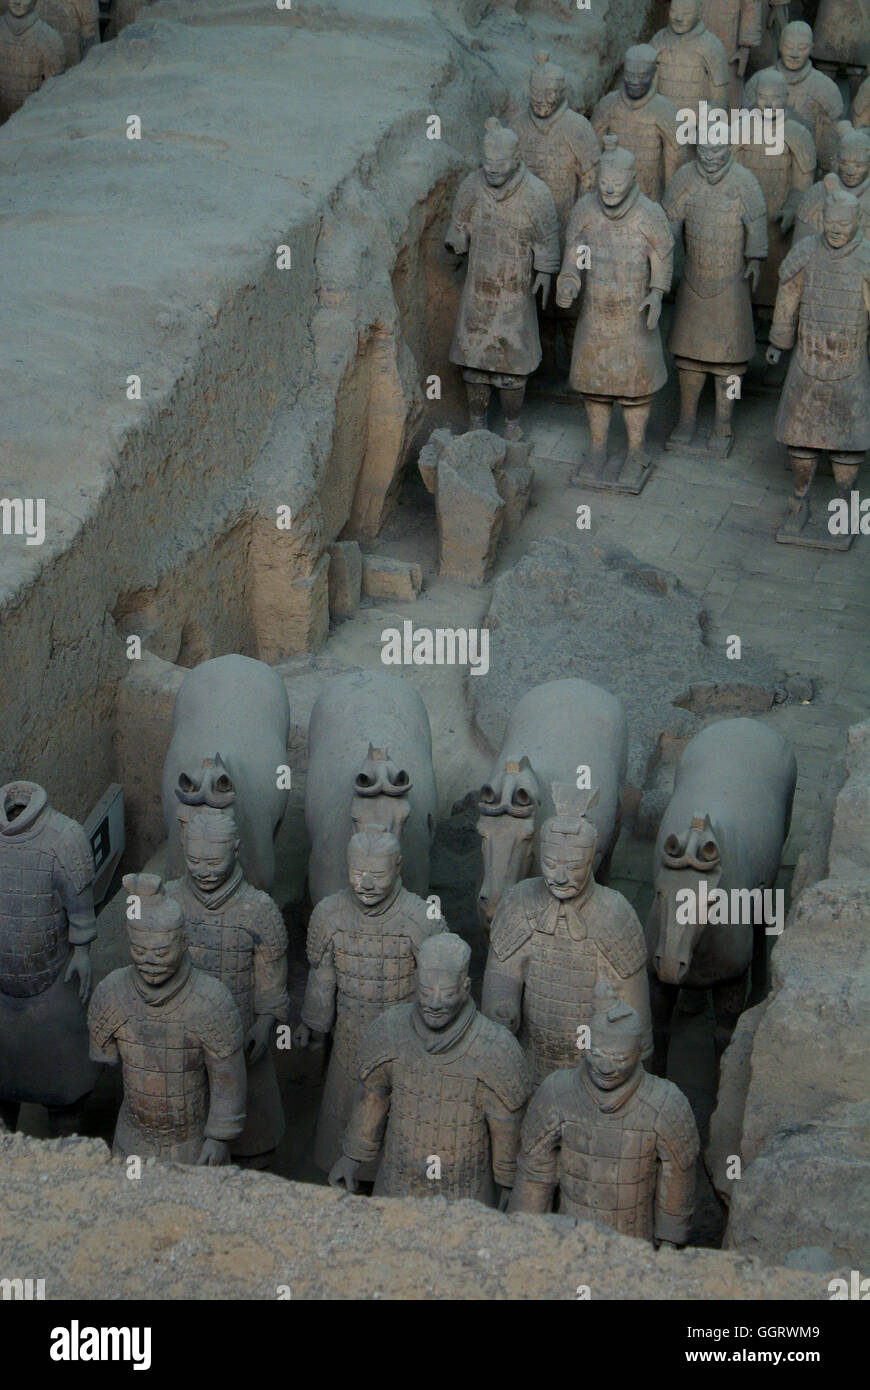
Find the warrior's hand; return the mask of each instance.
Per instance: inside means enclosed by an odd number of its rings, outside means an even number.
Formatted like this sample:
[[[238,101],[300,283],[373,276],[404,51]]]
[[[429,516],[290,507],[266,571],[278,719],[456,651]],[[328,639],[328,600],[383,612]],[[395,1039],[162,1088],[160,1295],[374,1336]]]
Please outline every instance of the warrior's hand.
[[[647,310],[647,328],[651,331],[657,327],[661,316],[662,294],[661,290],[653,289],[640,306],[640,314]]]
[[[771,343],[766,350],[766,360],[769,365],[774,366],[778,364],[782,355],[782,351]]]
[[[747,262],[744,274],[744,279],[750,282],[750,287],[753,292],[757,289],[760,278],[761,268],[759,259],[750,259]]]
[[[534,297],[541,289],[541,306],[544,311],[546,309],[549,297],[552,278],[551,274],[543,273],[538,273],[534,282],[532,293]]]
[[[557,279],[556,294],[556,304],[562,308],[569,308],[580,292],[580,283],[579,278],[566,274],[560,274]]]
[[[784,234],[789,232],[792,228],[795,222],[795,209],[786,205],[781,212],[778,219],[781,229]]]
[[[308,1048],[312,1040],[312,1030],[301,1021],[293,1032],[291,1041],[294,1048],[304,1049]]]
[[[92,966],[88,947],[84,945],[73,946],[72,954],[64,978],[64,983],[69,982],[75,975],[79,978],[79,1000],[84,1005],[88,1003],[92,988]]]
[[[349,1193],[356,1193],[360,1190],[357,1174],[361,1165],[355,1160],[343,1154],[333,1166],[329,1173],[328,1179],[329,1185],[338,1191],[344,1186]]]
[[[225,1164],[229,1157],[229,1146],[224,1142],[212,1139],[205,1139],[197,1162],[198,1166],[219,1166]]]
[[[247,1035],[245,1042],[246,1063],[250,1066],[259,1061],[267,1049],[270,1035],[274,1020],[272,1015],[258,1015]]]
[[[737,72],[739,77],[743,78],[745,75],[750,52],[750,48],[742,46],[738,48],[737,59]]]

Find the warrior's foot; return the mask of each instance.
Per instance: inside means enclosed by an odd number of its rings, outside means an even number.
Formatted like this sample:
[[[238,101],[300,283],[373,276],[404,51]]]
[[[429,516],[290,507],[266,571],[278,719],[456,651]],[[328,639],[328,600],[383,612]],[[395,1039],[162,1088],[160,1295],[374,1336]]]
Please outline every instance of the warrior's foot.
[[[643,448],[635,448],[628,451],[625,458],[625,464],[631,467],[633,466],[642,469],[646,469],[651,465],[652,459],[651,455]]]
[[[784,533],[790,535],[798,535],[803,529],[809,517],[809,500],[805,497],[793,497],[789,500],[789,510],[784,518],[780,529]]]
[[[522,440],[523,436],[522,428],[519,422],[514,420],[506,420],[504,428],[504,438],[508,441],[514,442]]]
[[[603,472],[607,464],[607,451],[605,446],[601,448],[591,448],[575,469],[569,480],[571,485],[580,486],[587,482],[590,475],[596,475]]]
[[[695,430],[695,421],[685,421],[681,420],[668,438],[668,445],[672,447],[685,446],[690,446],[694,438]]]
[[[727,433],[714,429],[708,437],[707,444],[708,451],[716,457],[724,458],[728,456],[733,444],[733,435],[729,432]]]

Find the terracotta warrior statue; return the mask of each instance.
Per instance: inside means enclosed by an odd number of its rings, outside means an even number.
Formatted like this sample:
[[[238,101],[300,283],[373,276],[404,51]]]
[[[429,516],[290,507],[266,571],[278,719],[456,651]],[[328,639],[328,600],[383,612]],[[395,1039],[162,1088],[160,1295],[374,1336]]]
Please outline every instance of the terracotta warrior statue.
[[[99,9],[98,0],[37,0],[36,11],[39,18],[58,33],[63,41],[66,67],[71,67],[79,63],[89,49],[100,41],[99,30]]]
[[[767,254],[767,212],[763,192],[754,175],[737,162],[730,147],[699,143],[697,160],[679,170],[666,191],[663,206],[676,237],[682,230],[686,253],[684,272],[677,293],[669,344],[678,368],[681,400],[680,420],[665,446],[672,449],[688,448],[694,440],[698,403],[707,375],[714,376],[716,412],[714,426],[706,444],[710,452],[723,459],[731,451],[733,406],[755,347],[751,294],[759,285],[760,264]]]
[[[375,1195],[410,1196],[443,1196],[450,1200],[466,1198],[504,1207],[514,1180],[522,1114],[531,1089],[527,1065],[519,1045],[506,1029],[481,1015],[470,995],[470,947],[458,936],[446,933],[425,940],[420,949],[415,1000],[386,1010],[368,1029],[362,1041],[359,1064],[360,1086],[343,1142],[343,1153],[330,1171],[330,1183],[356,1192],[360,1176],[383,1148],[374,1188]]]
[[[762,38],[751,61],[757,69],[767,66],[776,61],[782,29],[789,23],[791,17],[789,0],[762,0]]]
[[[33,782],[19,781],[0,788],[0,1118],[14,1130],[21,1102],[47,1106],[53,1132],[59,1135],[76,1131],[82,1104],[93,1086],[98,1070],[89,1059],[85,1008],[91,991],[90,944],[97,935],[93,899],[94,862],[91,848],[79,824],[50,807],[45,790]]]
[[[859,201],[862,234],[870,239],[870,129],[855,129],[849,122],[841,122],[838,128],[838,159],[837,172],[841,185]],[[804,237],[823,233],[824,208],[827,192],[823,181],[813,185],[803,198],[799,206],[794,235],[795,244]]]
[[[689,1102],[675,1084],[646,1072],[641,1061],[645,1026],[635,1009],[612,995],[605,984],[597,993],[588,1044],[579,1066],[550,1074],[534,1095],[523,1123],[521,1152],[510,1212],[546,1213],[553,1208],[567,1216],[604,1222],[622,1233],[672,1247],[686,1244],[694,1208],[698,1133]]]
[[[320,900],[312,914],[308,928],[307,949],[310,967],[300,1023],[294,1034],[294,1045],[306,1047],[333,1031],[333,1044],[316,1132],[314,1161],[328,1173],[341,1152],[341,1139],[351,1111],[358,1075],[359,1048],[364,1029],[388,1007],[413,999],[419,951],[424,939],[445,930],[443,918],[430,919],[425,901],[404,889],[400,880],[401,854],[398,840],[388,831],[375,827],[352,835],[348,848],[349,888]]]
[[[645,448],[645,433],[654,394],[666,383],[667,375],[658,326],[663,296],[671,285],[674,240],[662,207],[643,196],[636,182],[634,154],[619,147],[614,134],[604,136],[605,149],[600,162],[597,192],[585,195],[575,206],[569,226],[562,269],[557,282],[557,302],[567,307],[583,291],[569,377],[571,387],[583,395],[591,436],[590,455],[571,477],[577,483],[608,475],[607,441],[614,403],[621,402],[628,440],[628,451],[623,462],[628,469],[647,470],[651,460]]]
[[[486,428],[491,387],[498,388],[506,423],[505,438],[516,440],[523,436],[519,422],[527,378],[540,364],[541,352],[535,297],[540,290],[542,309],[547,307],[552,277],[559,271],[560,257],[558,221],[551,191],[522,162],[517,135],[492,117],[486,121],[482,169],[471,173],[459,186],[445,243],[449,251],[469,258],[449,360],[462,367],[469,403],[469,430]]]
[[[576,1066],[582,1027],[591,1021],[594,989],[601,979],[609,980],[620,997],[637,1009],[644,1026],[643,1056],[651,1054],[652,1041],[644,934],[636,915],[624,896],[595,882],[592,870],[598,834],[586,814],[595,798],[556,783],[553,792],[557,813],[542,826],[539,852],[542,877],[524,880],[507,892],[494,915],[483,989],[483,1012],[518,1035],[531,1067],[533,1084],[538,1086],[552,1071]]]
[[[762,37],[762,0],[703,0],[701,15],[706,28],[719,39],[725,49],[731,69],[731,84],[730,97],[732,105],[739,105],[739,97],[751,50],[760,44]]]
[[[853,94],[857,88],[865,69],[870,63],[870,0],[820,0],[814,23],[814,54],[816,63],[834,78],[839,69],[843,69]]]
[[[625,56],[621,89],[605,94],[596,106],[592,116],[592,124],[600,142],[608,134],[615,134],[621,147],[634,153],[637,183],[643,195],[659,203],[667,183],[686,158],[689,149],[676,141],[677,115],[675,106],[657,90],[658,51],[649,44],[630,47]]]
[[[767,357],[775,365],[783,350],[794,347],[776,421],[776,437],[789,451],[794,489],[788,516],[776,539],[789,541],[800,537],[809,515],[808,495],[821,451],[829,453],[836,486],[845,495],[852,489],[866,450],[870,447],[870,364],[868,360],[868,333],[870,329],[870,242],[860,233],[860,206],[854,194],[842,188],[834,174],[825,178],[826,192],[822,235],[805,238],[794,247],[780,268],[780,282]],[[808,536],[807,543],[819,543]]]
[[[727,53],[721,41],[707,29],[701,17],[701,0],[671,0],[668,26],[657,32],[650,42],[659,54],[658,77],[658,91],[673,103],[678,112],[692,108],[697,115],[701,100],[706,100],[711,107],[727,106],[731,74]]]
[[[804,125],[786,114],[784,118],[784,147],[781,153],[762,143],[750,140],[734,147],[735,159],[756,177],[765,199],[767,214],[768,255],[762,266],[758,284],[753,293],[753,302],[764,310],[772,310],[776,296],[779,266],[790,247],[791,235],[803,196],[812,186],[816,168],[816,151],[812,136]],[[768,68],[758,73],[754,82],[755,108],[763,113],[786,112],[788,88],[784,75],[777,68]]]
[[[124,1094],[113,1141],[113,1154],[212,1166],[225,1163],[244,1126],[246,1085],[242,1022],[227,986],[193,965],[186,948],[183,912],[177,900],[166,895],[159,876],[132,873],[121,880],[128,896],[127,932],[132,965],[114,971],[95,989],[88,1016],[93,1059],[122,1066]]]
[[[559,224],[560,236],[564,236],[570,214],[578,197],[595,187],[596,169],[600,152],[597,138],[590,122],[583,116],[569,107],[567,96],[567,74],[563,68],[550,62],[548,53],[539,53],[530,76],[529,105],[517,118],[515,123],[520,155],[528,170],[547,185],[553,197]]]
[[[60,35],[39,18],[35,8],[36,0],[9,0],[8,11],[0,17],[0,120],[5,120],[22,106],[27,97],[39,88],[47,78],[61,74],[66,66],[63,41]]]
[[[843,101],[836,84],[826,75],[813,66],[811,59],[813,48],[813,29],[804,21],[792,21],[782,31],[777,66],[788,82],[788,114],[806,125],[815,141],[819,166],[824,170],[833,169],[836,159],[836,126],[843,115]],[[756,87],[759,75],[755,74],[746,85],[745,98],[747,105],[752,106],[756,100]]]
[[[271,1044],[275,1023],[289,1021],[287,988],[287,937],[281,913],[270,895],[251,886],[244,878],[238,861],[239,835],[231,806],[223,810],[205,806],[188,811],[183,844],[187,876],[166,885],[166,896],[177,901],[183,912],[188,950],[194,966],[221,981],[229,989],[239,1013],[244,1034],[247,1071],[247,1116],[244,1131],[232,1142],[232,1157],[248,1160],[251,1166],[264,1166],[284,1133],[284,1118]]]
[[[859,88],[854,98],[852,108],[852,122],[856,129],[870,126],[870,74],[868,74]]]

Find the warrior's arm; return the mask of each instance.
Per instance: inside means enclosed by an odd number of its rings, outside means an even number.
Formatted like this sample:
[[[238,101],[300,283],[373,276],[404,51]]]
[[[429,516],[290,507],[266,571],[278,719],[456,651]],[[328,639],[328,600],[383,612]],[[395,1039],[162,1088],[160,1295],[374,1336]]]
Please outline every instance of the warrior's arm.
[[[666,219],[662,217],[660,226],[657,218],[654,231],[649,240],[650,282],[650,289],[666,294],[670,288],[673,274],[674,238]]]
[[[706,59],[706,65],[710,86],[710,94],[708,100],[710,107],[717,106],[727,106],[730,83],[730,66],[729,57],[721,44],[717,44],[714,49]]]
[[[488,1087],[484,1093],[484,1108],[491,1141],[492,1169],[494,1180],[502,1187],[511,1188],[514,1184],[519,1150],[523,1107],[512,1110]]]
[[[796,335],[804,278],[802,271],[786,279],[781,279],[776,298],[773,321],[769,333],[769,341],[775,348],[788,349],[793,346]],[[787,269],[785,262],[782,269]]]
[[[333,940],[331,935],[327,936],[317,918],[318,909],[316,907],[309,926],[308,951],[310,966],[301,1014],[302,1023],[313,1032],[326,1034],[331,1030],[335,1022],[337,978],[334,962]]]
[[[484,977],[482,1000],[482,1012],[490,1019],[505,1026],[513,1033],[518,1032],[521,1023],[525,960],[526,952],[521,947],[504,960],[500,960],[490,946]]]
[[[374,1160],[380,1151],[390,1108],[391,1090],[391,1062],[385,1062],[370,1071],[358,1085],[351,1117],[344,1134],[343,1151],[346,1157],[360,1164]]]
[[[554,1195],[558,1182],[559,1153],[562,1137],[562,1124],[560,1115],[548,1101],[548,1082],[545,1082],[533,1098],[522,1126],[521,1149],[509,1208],[509,1212],[545,1213],[551,1210]]]
[[[66,68],[66,56],[63,41],[55,30],[50,30],[50,42],[46,43],[43,50],[43,76],[46,80],[51,77],[62,74]]]
[[[753,216],[747,215],[744,220],[745,234],[744,257],[747,262],[766,259],[769,252],[766,209],[761,214]]]
[[[256,1015],[268,1015],[281,1022],[287,1022],[289,1018],[289,999],[287,991],[287,943],[283,922],[277,909],[273,913],[270,906],[269,920],[263,923],[263,929],[256,942],[254,952],[254,1011]]]
[[[761,0],[741,0],[740,15],[738,34],[738,47],[750,50],[760,45],[762,38],[762,7]]]
[[[643,1028],[642,1043],[642,1057],[647,1058],[653,1053],[653,1042],[648,974],[646,964],[626,978],[619,980],[615,987],[620,997],[638,1012]]]
[[[536,273],[550,275],[557,273],[560,267],[560,251],[559,228],[555,205],[549,190],[545,188],[546,197],[542,199],[534,220],[533,237],[533,266]]]
[[[459,256],[465,254],[469,248],[474,196],[471,180],[474,176],[468,176],[459,187],[454,204],[450,226],[445,236],[445,246]]]
[[[228,1143],[239,1135],[244,1129],[247,1080],[244,1052],[241,1046],[222,1058],[204,1046],[203,1053],[208,1074],[210,1103],[208,1116],[204,1132],[207,1139]]]
[[[100,42],[99,31],[99,9],[98,0],[79,0],[78,11],[81,26],[80,35],[80,43],[82,58],[90,48]]]
[[[662,148],[664,167],[665,188],[677,171],[685,163],[688,153],[688,146],[679,143],[676,138],[676,119],[671,126],[671,122],[659,126],[662,140]]]
[[[680,1094],[680,1112],[666,1132],[659,1129],[656,1148],[658,1163],[654,1217],[654,1235],[657,1240],[683,1246],[687,1241],[695,1202],[696,1162],[699,1146],[697,1131],[688,1101]]]

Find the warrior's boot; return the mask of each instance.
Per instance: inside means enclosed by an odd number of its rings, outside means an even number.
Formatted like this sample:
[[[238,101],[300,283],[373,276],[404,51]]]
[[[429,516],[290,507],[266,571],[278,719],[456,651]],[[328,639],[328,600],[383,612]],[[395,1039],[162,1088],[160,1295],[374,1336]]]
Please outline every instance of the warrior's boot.
[[[593,399],[586,397],[584,402],[590,433],[590,446],[585,458],[572,475],[570,481],[574,484],[581,484],[584,472],[600,473],[607,464],[607,445],[613,406],[611,402]]]
[[[732,421],[734,406],[734,398],[729,395],[730,383],[733,373],[728,376],[714,375],[715,397],[715,417],[713,429],[708,437],[708,449],[718,456],[726,457],[732,445]]]
[[[478,383],[467,383],[466,387],[469,413],[468,430],[486,430],[488,426],[488,409],[491,389],[489,385]]]
[[[797,534],[803,529],[809,514],[808,493],[814,477],[818,460],[818,453],[814,451],[789,450],[789,454],[793,483],[793,495],[789,502],[789,510],[782,527],[784,531]]]
[[[706,372],[680,368],[678,372],[680,392],[680,418],[676,428],[672,431],[668,442],[673,445],[690,445],[693,439],[696,427],[698,404],[706,377]]]
[[[651,457],[645,449],[645,439],[647,426],[651,410],[651,400],[633,405],[623,404],[623,415],[628,441],[628,448],[626,462],[638,465],[644,469],[651,463]]]
[[[499,393],[501,405],[505,419],[504,434],[505,439],[511,441],[517,441],[522,439],[522,430],[519,420],[525,393],[525,386],[501,388]]]

